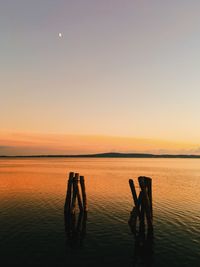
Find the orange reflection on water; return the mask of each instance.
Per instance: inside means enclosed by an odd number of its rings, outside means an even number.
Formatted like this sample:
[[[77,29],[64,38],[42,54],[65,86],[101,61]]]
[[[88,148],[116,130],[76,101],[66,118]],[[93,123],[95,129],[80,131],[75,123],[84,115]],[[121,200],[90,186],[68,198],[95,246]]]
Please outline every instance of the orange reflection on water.
[[[153,181],[153,196],[154,208],[162,212],[162,208],[167,209],[167,208],[180,210],[184,209],[191,210],[196,210],[200,208],[200,186],[199,182],[200,172],[199,161],[188,159],[69,159],[54,159],[37,158],[35,159],[0,159],[0,202],[7,201],[17,200],[38,199],[48,200],[53,199],[64,205],[68,175],[70,171],[78,172],[85,176],[88,201],[89,207],[95,205],[105,205],[110,203],[113,207],[123,204],[125,209],[130,209],[132,205],[132,200],[128,182],[129,177],[134,179],[138,191],[137,176],[144,175],[152,177]]]

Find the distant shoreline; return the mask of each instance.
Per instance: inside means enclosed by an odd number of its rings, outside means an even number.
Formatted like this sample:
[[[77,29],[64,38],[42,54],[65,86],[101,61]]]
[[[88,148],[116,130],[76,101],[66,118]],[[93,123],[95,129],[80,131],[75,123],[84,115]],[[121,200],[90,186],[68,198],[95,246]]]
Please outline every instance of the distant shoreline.
[[[90,154],[70,155],[39,155],[13,156],[3,156],[5,155],[0,156],[0,158],[189,158],[200,159],[200,155],[191,155],[177,154],[179,155],[163,154],[160,155],[156,154],[136,153],[114,153],[110,152],[112,153],[108,153]]]

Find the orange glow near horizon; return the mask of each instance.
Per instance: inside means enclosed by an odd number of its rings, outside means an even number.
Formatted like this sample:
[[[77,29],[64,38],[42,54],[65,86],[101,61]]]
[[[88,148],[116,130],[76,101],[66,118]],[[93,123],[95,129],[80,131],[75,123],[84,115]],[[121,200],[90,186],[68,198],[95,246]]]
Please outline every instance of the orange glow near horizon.
[[[164,154],[168,153],[173,154],[198,154],[200,153],[198,145],[194,143],[190,143],[182,142],[140,138],[128,137],[107,136],[93,135],[78,135],[50,134],[16,133],[2,132],[0,135],[0,155],[29,155],[66,154],[86,154],[95,153],[114,152],[137,153],[147,153]]]

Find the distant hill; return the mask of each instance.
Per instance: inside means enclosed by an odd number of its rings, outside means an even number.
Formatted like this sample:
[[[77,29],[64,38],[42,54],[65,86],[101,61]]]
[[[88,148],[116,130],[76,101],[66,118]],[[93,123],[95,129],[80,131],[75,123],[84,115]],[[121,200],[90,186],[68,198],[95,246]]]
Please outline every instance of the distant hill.
[[[124,153],[111,152],[107,153],[92,154],[74,155],[41,155],[23,156],[0,156],[2,158],[39,158],[37,157],[46,158],[50,158],[54,157],[59,158],[59,157],[64,158],[106,158],[200,158],[200,155],[185,155],[181,154],[177,155],[165,154],[158,155],[154,154],[138,153]]]

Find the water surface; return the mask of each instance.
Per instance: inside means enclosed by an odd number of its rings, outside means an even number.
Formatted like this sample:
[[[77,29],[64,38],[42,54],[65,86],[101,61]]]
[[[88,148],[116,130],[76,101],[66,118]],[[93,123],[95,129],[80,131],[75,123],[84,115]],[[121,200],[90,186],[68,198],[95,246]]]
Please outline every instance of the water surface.
[[[33,266],[41,265],[54,266],[108,266],[112,264],[116,266],[200,266],[200,159],[92,159],[36,158],[34,159],[0,159],[0,230],[1,258],[2,266],[18,265]],[[137,182],[137,177],[142,175],[150,176],[153,180],[154,235],[154,237],[142,246],[138,240],[132,234],[127,223],[132,206],[132,199],[127,179],[132,178]],[[70,171],[78,172],[85,176],[89,210],[83,233],[78,233],[70,238],[66,232],[66,223],[63,212],[68,175]]]

